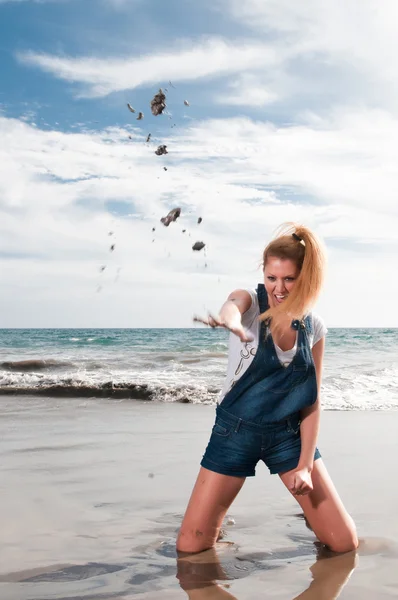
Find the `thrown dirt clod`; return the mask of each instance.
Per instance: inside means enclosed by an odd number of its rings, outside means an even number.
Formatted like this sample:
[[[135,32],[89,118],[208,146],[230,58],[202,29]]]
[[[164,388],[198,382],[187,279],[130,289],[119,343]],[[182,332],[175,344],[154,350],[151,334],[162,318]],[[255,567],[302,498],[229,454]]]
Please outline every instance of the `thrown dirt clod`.
[[[151,138],[151,133],[149,133],[146,140],[146,143],[150,143],[149,142]]]
[[[170,223],[176,221],[179,216],[180,216],[181,212],[181,208],[177,208],[173,209],[168,213],[166,217],[163,217],[159,220],[167,227],[168,227]]]
[[[168,170],[167,167],[163,167],[164,171],[167,171]]]
[[[105,271],[106,267],[106,265],[104,265],[100,267],[100,271],[101,273]]]
[[[166,107],[166,97],[162,89],[159,89],[159,92],[155,95],[151,101],[150,106],[151,104],[151,110],[153,115],[156,116],[160,115]]]
[[[142,120],[144,118],[144,114],[141,112],[140,111],[137,117],[137,120]]]
[[[195,243],[192,247],[192,250],[197,251],[198,251],[202,250],[205,246],[206,244],[200,241],[196,242]]]
[[[115,244],[112,244],[110,247],[110,251],[113,252],[115,248]]]
[[[152,229],[152,232],[156,231],[156,229],[154,226]]]
[[[136,112],[134,108],[128,103],[127,102],[127,106],[130,111],[130,112],[134,113]]]
[[[190,106],[190,103],[186,100],[184,100],[184,105],[188,107]]]
[[[197,221],[198,224],[201,224],[202,220],[203,220],[202,217],[199,217]]]
[[[167,147],[166,145],[160,145],[157,149],[156,151],[155,149],[155,154],[159,156],[166,154],[168,154]]]

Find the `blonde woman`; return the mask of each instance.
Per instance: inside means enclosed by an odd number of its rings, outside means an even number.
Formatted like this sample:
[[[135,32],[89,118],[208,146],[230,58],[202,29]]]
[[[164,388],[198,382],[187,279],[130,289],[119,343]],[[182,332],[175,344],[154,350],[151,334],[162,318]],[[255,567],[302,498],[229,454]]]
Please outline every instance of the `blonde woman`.
[[[224,516],[248,477],[255,475],[255,466],[262,459],[272,474],[278,474],[284,484],[300,505],[310,526],[320,541],[335,552],[347,552],[357,548],[358,542],[354,523],[341,502],[316,446],[320,419],[320,391],[326,330],[322,319],[309,311],[320,293],[324,271],[324,255],[322,247],[312,232],[306,227],[287,224],[280,231],[276,238],[268,244],[263,253],[263,281],[255,291],[241,289],[231,293],[218,314],[202,321],[213,327],[226,327],[230,332],[227,378],[217,408],[215,422],[177,540],[177,551],[193,553],[211,548],[216,542]]]

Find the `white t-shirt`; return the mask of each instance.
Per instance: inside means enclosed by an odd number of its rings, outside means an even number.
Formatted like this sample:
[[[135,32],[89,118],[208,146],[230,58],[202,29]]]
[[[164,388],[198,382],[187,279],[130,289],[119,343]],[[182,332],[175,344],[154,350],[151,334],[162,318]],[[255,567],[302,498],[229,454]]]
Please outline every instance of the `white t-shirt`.
[[[260,311],[257,294],[255,290],[247,289],[246,291],[251,295],[252,301],[250,308],[242,315],[242,325],[246,329],[254,336],[253,342],[242,343],[238,337],[231,333],[229,337],[229,347],[227,373],[226,379],[219,398],[219,402],[248,368],[252,361],[257,351],[259,339],[259,319]],[[312,322],[312,332],[308,335],[311,348],[321,339],[326,335],[327,329],[322,318],[311,311],[310,315]],[[276,353],[282,365],[286,367],[292,362],[297,350],[297,337],[293,348],[287,351],[282,350],[275,344]]]

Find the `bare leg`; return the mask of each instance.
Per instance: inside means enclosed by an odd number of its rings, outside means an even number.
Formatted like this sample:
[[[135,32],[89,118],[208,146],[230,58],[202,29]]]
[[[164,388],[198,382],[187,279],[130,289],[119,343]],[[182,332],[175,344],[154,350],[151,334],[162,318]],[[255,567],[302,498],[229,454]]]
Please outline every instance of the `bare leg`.
[[[337,599],[357,564],[357,553],[353,551],[347,553],[336,555],[332,557],[320,559],[310,569],[313,576],[313,580],[308,589],[293,600],[333,600]]]
[[[322,460],[318,459],[314,463],[312,474],[313,490],[310,494],[302,496],[293,496],[300,505],[311,528],[319,540],[334,552],[346,552],[354,550],[358,547],[358,540],[354,523],[344,506],[337,492]],[[290,471],[280,474],[280,478],[287,487]]]
[[[185,590],[188,596],[189,600],[237,600],[237,598],[231,594],[225,589],[221,586],[214,583],[210,586],[187,590]]]
[[[186,555],[177,559],[177,579],[179,580],[181,588],[186,592],[190,600],[238,600],[225,589],[230,584],[218,585],[216,581],[228,579],[217,555],[216,549],[212,548],[200,553]]]
[[[189,591],[185,590],[188,596],[189,600],[237,600],[237,598],[224,589],[219,585],[214,582],[211,586],[205,588],[199,589],[192,589]]]
[[[245,478],[222,475],[201,467],[200,471],[191,496],[180,530],[177,541],[177,548],[178,552],[195,553],[211,548],[216,543],[225,514],[243,485]]]

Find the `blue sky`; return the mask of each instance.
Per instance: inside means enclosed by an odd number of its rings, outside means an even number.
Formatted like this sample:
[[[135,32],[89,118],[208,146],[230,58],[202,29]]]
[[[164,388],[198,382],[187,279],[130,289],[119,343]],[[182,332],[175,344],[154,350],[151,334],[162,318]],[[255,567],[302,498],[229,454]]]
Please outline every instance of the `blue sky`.
[[[398,173],[395,160],[398,134],[396,55],[398,48],[397,5],[391,0],[364,0],[359,13],[356,2],[272,0],[217,0],[201,2],[125,0],[0,0],[0,58],[2,69],[0,88],[0,279],[2,286],[0,327],[75,326],[85,327],[190,326],[192,313],[217,309],[232,288],[254,286],[261,276],[257,268],[264,245],[280,223],[294,220],[311,226],[325,242],[329,259],[325,290],[317,308],[330,326],[398,326],[393,299],[398,290],[396,278]],[[167,114],[151,116],[149,101],[160,86],[167,89]],[[182,208],[182,217],[166,229],[158,220],[176,205]],[[191,252],[193,241],[206,241],[206,254]],[[145,113],[142,122],[127,110],[127,102]],[[169,154],[158,158],[153,152],[161,142],[168,146]]]

